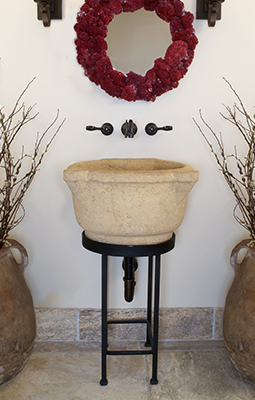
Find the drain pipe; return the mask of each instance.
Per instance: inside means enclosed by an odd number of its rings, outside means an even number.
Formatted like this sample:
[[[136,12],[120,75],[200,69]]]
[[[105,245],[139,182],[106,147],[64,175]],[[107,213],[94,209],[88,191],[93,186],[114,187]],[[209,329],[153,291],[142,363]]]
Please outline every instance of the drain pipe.
[[[125,272],[125,274],[123,278],[124,284],[124,297],[127,302],[131,302],[133,300],[134,296],[134,288],[136,284],[135,279],[135,271],[136,271],[138,267],[138,263],[136,258],[132,257],[124,257],[122,265],[122,267]]]

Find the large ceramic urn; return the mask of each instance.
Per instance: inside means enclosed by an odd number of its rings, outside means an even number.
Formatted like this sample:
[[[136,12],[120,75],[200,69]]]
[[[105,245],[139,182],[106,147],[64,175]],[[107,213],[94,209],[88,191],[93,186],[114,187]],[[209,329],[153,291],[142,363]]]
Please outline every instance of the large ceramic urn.
[[[234,280],[227,295],[224,314],[223,329],[224,338],[228,352],[232,361],[236,368],[243,376],[255,383],[255,245],[248,239],[240,242],[233,250],[231,254],[231,264],[235,272]],[[245,257],[241,263],[237,263],[238,254],[241,249],[247,250]]]
[[[20,372],[28,359],[33,347],[35,335],[35,316],[33,302],[30,292],[25,281],[23,273],[28,261],[27,253],[24,247],[16,241],[12,240],[8,240],[8,244],[4,246],[0,249],[0,385],[9,380]],[[21,263],[17,264],[12,252],[13,247],[18,249],[21,255]]]

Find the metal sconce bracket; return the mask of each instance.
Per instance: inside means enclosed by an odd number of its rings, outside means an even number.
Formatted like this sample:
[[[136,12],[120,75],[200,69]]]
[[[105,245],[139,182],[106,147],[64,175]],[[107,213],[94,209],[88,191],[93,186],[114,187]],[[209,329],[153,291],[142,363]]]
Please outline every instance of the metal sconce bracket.
[[[197,0],[196,20],[197,19],[207,19],[208,21],[208,26],[210,27],[214,27],[216,23],[216,20],[220,20],[221,18],[221,4],[226,0]]]
[[[62,0],[34,0],[37,4],[37,16],[38,20],[42,20],[45,27],[49,27],[52,19],[62,19]]]

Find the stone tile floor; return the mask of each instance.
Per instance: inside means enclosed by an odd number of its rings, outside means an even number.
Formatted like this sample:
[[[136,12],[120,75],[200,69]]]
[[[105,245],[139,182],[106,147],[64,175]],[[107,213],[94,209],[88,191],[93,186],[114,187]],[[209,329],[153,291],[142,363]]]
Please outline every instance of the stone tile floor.
[[[89,347],[70,343],[63,344],[59,343],[51,344],[37,343],[33,353],[23,370],[16,378],[0,387],[0,400],[98,400],[103,399],[108,400],[248,400],[255,399],[255,385],[243,378],[234,368],[221,341],[197,341],[193,342],[169,342],[160,346],[159,355],[159,384],[151,386],[149,382],[151,375],[151,356],[108,356],[108,386],[103,387],[99,386],[100,372],[100,351],[97,344]]]

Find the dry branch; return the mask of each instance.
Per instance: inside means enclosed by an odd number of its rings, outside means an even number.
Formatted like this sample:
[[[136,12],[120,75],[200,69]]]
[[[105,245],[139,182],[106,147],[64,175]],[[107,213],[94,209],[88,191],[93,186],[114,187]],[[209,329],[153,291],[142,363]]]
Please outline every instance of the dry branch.
[[[22,128],[37,117],[39,113],[32,115],[34,105],[26,108],[25,104],[21,102],[24,95],[35,78],[28,83],[28,84],[19,96],[12,110],[8,116],[4,116],[4,106],[0,110],[0,249],[8,237],[9,232],[21,222],[25,215],[25,210],[23,204],[23,199],[35,176],[52,142],[61,128],[65,120],[63,120],[52,135],[45,147],[41,150],[43,140],[56,123],[59,116],[59,110],[53,121],[40,136],[38,133],[35,140],[33,153],[30,155],[25,152],[24,145],[21,150],[20,157],[15,158],[12,153],[12,147],[17,136]],[[26,158],[29,162],[28,165],[23,164]]]
[[[242,160],[234,143],[233,148],[233,153],[226,155],[225,146],[223,140],[222,134],[217,134],[204,119],[200,109],[200,118],[203,123],[214,139],[216,144],[216,150],[198,123],[194,120],[195,123],[214,156],[221,172],[222,172],[225,179],[235,198],[236,202],[233,212],[234,217],[239,224],[248,231],[252,241],[255,241],[255,189],[254,176],[255,154],[255,121],[246,110],[245,106],[240,97],[228,81],[224,78],[237,99],[237,105],[235,102],[232,108],[224,105],[227,115],[220,113],[221,116],[236,127],[243,140],[244,146],[246,153]],[[231,165],[230,160],[234,160],[236,168]]]

